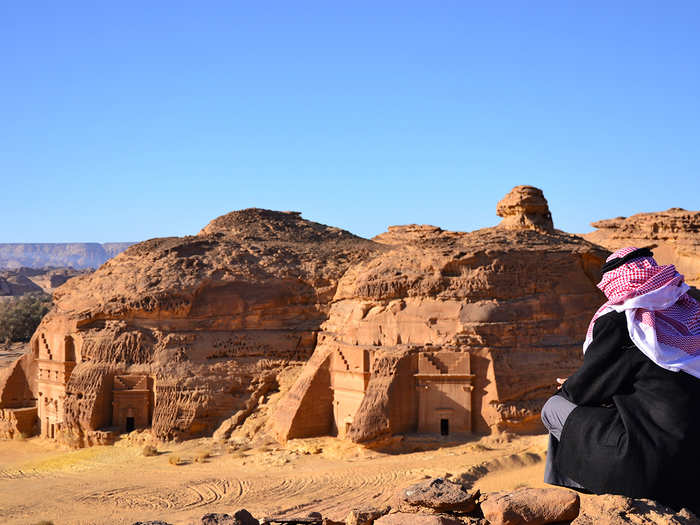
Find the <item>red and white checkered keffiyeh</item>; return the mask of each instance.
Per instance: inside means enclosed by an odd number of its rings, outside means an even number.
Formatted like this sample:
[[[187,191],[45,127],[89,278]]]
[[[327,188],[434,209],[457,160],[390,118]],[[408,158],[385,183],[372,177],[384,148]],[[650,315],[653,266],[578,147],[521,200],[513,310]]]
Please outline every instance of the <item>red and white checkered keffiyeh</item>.
[[[672,371],[684,371],[700,378],[700,304],[687,294],[689,287],[673,265],[659,266],[652,257],[638,257],[606,273],[598,285],[608,299],[597,311],[589,325],[584,346],[584,353],[592,341],[593,327],[597,318],[611,311],[626,312],[629,335],[637,347],[658,365]],[[606,262],[622,257],[636,250],[633,246],[613,253]]]

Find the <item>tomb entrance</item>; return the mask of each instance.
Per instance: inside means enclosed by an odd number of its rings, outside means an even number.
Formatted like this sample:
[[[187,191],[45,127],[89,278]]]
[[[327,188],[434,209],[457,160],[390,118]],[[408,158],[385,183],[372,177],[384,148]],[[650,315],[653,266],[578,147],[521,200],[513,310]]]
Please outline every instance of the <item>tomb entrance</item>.
[[[418,433],[437,434],[445,436],[455,433],[460,434],[471,433],[472,425],[472,395],[474,376],[470,372],[470,357],[469,353],[453,352],[420,352],[418,358],[418,372],[415,376],[418,395],[418,420],[417,429]]]
[[[150,427],[153,403],[152,404],[153,380],[147,375],[121,375],[114,377],[113,392],[113,401],[112,424],[122,432],[130,432],[138,428]]]
[[[370,355],[366,349],[347,346],[337,348],[332,356],[330,369],[331,387],[333,398],[333,413],[335,430],[338,437],[345,438],[352,428],[353,419],[363,400],[366,390],[370,375]]]

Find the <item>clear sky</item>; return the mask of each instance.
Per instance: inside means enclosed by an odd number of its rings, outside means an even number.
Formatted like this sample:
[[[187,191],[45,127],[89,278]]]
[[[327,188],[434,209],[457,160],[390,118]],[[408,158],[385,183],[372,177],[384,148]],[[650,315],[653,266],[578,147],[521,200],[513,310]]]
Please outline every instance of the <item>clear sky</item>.
[[[0,3],[0,242],[136,241],[158,236],[194,234],[212,218],[232,210],[253,207],[300,211],[307,218],[372,237],[391,224],[428,223],[457,231],[496,225],[495,204],[515,184],[529,184],[543,188],[557,227],[572,232],[589,231],[593,220],[673,207],[700,208],[700,1],[383,1],[114,1],[94,2],[10,0]]]

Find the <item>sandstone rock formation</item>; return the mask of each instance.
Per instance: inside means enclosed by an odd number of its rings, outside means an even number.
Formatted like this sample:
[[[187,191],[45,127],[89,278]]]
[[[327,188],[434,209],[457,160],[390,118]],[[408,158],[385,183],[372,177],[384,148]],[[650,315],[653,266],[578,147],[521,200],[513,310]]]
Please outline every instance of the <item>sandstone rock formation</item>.
[[[31,340],[31,352],[8,373],[27,388],[12,387],[9,381],[0,385],[0,391],[10,392],[11,406],[2,397],[1,409],[36,408],[42,436],[78,445],[109,442],[115,434],[149,426],[156,438],[165,439],[211,434],[226,418],[235,417],[239,425],[271,391],[275,391],[280,374],[305,362],[312,353],[321,322],[325,320],[338,281],[349,266],[384,248],[379,244],[355,236],[345,231],[301,219],[299,213],[251,209],[231,213],[213,221],[194,237],[153,239],[131,247],[91,274],[72,279],[54,293],[55,307],[44,319]]]
[[[349,268],[340,281],[314,353],[296,383],[279,404],[273,422],[275,436],[280,440],[318,435],[337,435],[361,443],[400,433],[463,434],[473,432],[486,433],[493,429],[527,432],[540,430],[539,409],[552,391],[555,377],[565,377],[580,365],[582,341],[591,315],[604,299],[595,286],[606,252],[579,237],[551,229],[551,216],[540,191],[530,187],[516,187],[498,206],[505,219],[500,226],[467,233],[445,231],[433,226],[391,227],[373,240],[390,248]]]
[[[588,240],[613,251],[626,246],[651,247],[655,253],[655,257],[660,264],[674,264],[680,273],[684,274],[688,283],[696,287],[700,286],[700,211],[689,211],[678,208],[672,208],[663,212],[642,213],[631,216],[598,221],[591,224],[597,231],[582,235]]]
[[[554,230],[553,223],[546,199],[540,189],[530,186],[516,186],[497,204],[497,214],[503,218],[499,227],[510,229],[531,229],[549,232]]]
[[[1,374],[0,410],[36,409],[42,435],[78,445],[109,442],[117,433],[148,427],[159,440],[213,434],[224,440],[248,420],[271,431],[279,441],[327,434],[365,443],[403,433],[458,435],[504,430],[519,432],[540,432],[539,409],[554,389],[555,378],[568,375],[580,365],[582,340],[592,313],[604,299],[595,286],[607,251],[581,238],[555,229],[542,191],[519,185],[498,204],[501,225],[472,232],[453,232],[426,225],[395,226],[370,241],[339,229],[304,220],[299,213],[252,209],[234,212],[215,219],[194,237],[153,239],[131,247],[93,273],[74,278],[55,291],[55,308],[42,322],[31,341],[31,352]],[[268,399],[283,384],[293,385],[277,404],[272,421],[259,420]]]
[[[127,242],[101,244],[97,243],[0,243],[0,268],[16,269],[21,267],[42,268],[49,266],[60,267],[65,266],[79,269],[96,268],[134,243]]]

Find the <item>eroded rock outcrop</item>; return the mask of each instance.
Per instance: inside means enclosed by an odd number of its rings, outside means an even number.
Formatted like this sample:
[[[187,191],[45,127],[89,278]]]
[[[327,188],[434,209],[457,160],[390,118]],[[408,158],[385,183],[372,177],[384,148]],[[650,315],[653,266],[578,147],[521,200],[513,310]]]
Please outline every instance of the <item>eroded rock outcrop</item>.
[[[516,186],[497,204],[497,215],[503,218],[499,226],[503,228],[514,229],[532,229],[547,232],[552,232],[554,228],[550,211],[542,190],[531,186]]]
[[[109,442],[112,434],[150,426],[156,438],[165,439],[211,434],[222,421],[233,416],[239,425],[267,394],[276,389],[279,374],[306,361],[314,349],[320,324],[325,320],[338,281],[348,267],[384,247],[341,230],[302,219],[299,213],[249,209],[216,218],[195,237],[153,239],[133,246],[91,274],[73,278],[55,292],[55,307],[44,319],[32,339],[27,359],[36,370],[31,390],[36,401],[42,435],[80,445]]]
[[[581,238],[552,229],[549,211],[539,189],[517,186],[498,206],[505,219],[501,225],[468,233],[444,231],[434,226],[393,227],[373,240],[391,248],[349,268],[340,281],[314,355],[301,374],[298,382],[278,405],[274,423],[278,440],[330,433],[362,443],[396,433],[414,432],[442,434],[482,432],[498,429],[526,432],[540,429],[539,408],[553,390],[554,378],[568,375],[580,365],[581,345],[590,317],[603,298],[595,287],[606,252]]]
[[[626,246],[652,247],[656,260],[661,264],[674,264],[680,273],[684,274],[688,283],[696,287],[700,286],[700,211],[689,211],[679,208],[672,208],[663,212],[641,213],[632,216],[603,220],[592,223],[596,231],[583,235],[587,239],[608,249],[614,251]]]

